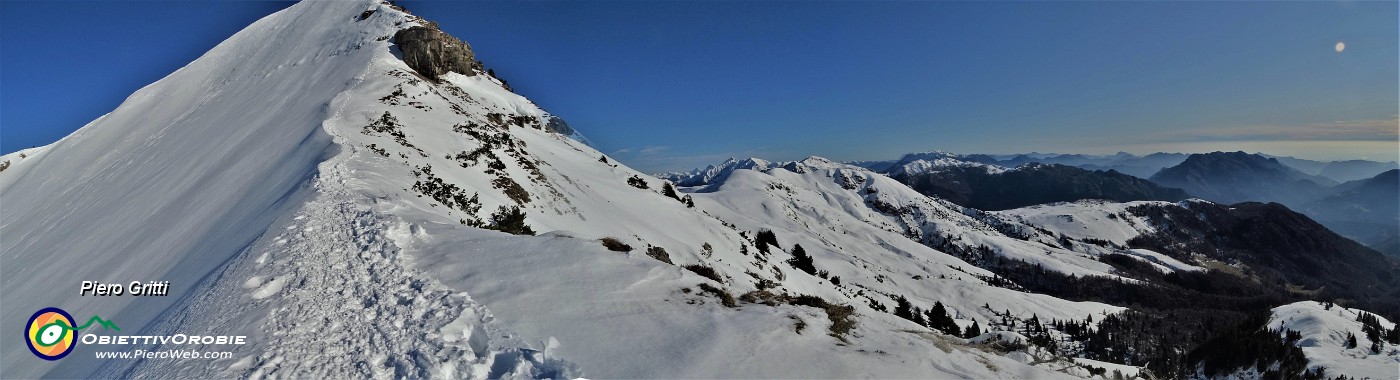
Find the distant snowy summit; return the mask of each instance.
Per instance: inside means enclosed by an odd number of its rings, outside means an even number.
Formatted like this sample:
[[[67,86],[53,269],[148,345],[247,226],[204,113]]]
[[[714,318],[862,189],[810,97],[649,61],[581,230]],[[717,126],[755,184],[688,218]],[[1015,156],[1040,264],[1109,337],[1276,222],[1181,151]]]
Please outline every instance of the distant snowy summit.
[[[736,170],[746,169],[762,171],[774,166],[772,162],[756,158],[748,158],[740,160],[731,157],[721,163],[710,165],[702,169],[694,169],[689,172],[678,172],[659,174],[658,176],[673,182],[680,186],[690,187],[695,186],[701,186],[717,182],[721,182]]]

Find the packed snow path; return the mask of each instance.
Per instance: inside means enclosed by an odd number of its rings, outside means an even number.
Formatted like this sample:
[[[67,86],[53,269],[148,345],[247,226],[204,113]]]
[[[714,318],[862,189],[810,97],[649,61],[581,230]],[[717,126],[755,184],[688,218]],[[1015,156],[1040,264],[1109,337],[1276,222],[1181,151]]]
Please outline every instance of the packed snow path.
[[[250,344],[234,350],[234,357],[213,362],[168,360],[117,361],[104,363],[93,375],[99,378],[151,373],[172,378],[551,378],[582,376],[574,364],[548,356],[548,341],[539,351],[500,326],[488,310],[465,293],[449,289],[408,265],[405,254],[386,234],[393,218],[375,210],[377,200],[346,186],[356,175],[346,164],[353,154],[340,148],[350,145],[334,126],[355,94],[348,90],[330,102],[334,109],[324,125],[337,145],[334,156],[319,165],[317,176],[299,193],[310,198],[295,211],[277,222],[248,248],[230,260],[181,306],[167,310],[146,335],[189,333],[192,327],[206,334],[249,334]]]
[[[164,318],[152,334],[187,332],[186,326],[199,326],[211,333],[248,330],[252,344],[213,366],[203,362],[145,360],[130,368],[105,368],[98,376],[142,373],[184,378],[232,377],[247,378],[422,378],[426,377],[457,378],[548,377],[579,375],[568,363],[548,357],[496,326],[490,312],[467,295],[444,287],[405,265],[403,253],[385,234],[389,229],[387,218],[371,210],[371,199],[359,198],[346,190],[341,156],[322,165],[323,173],[314,184],[316,196],[285,221],[232,261],[212,283],[184,308],[173,313],[184,318]],[[220,313],[239,310],[246,313]]]

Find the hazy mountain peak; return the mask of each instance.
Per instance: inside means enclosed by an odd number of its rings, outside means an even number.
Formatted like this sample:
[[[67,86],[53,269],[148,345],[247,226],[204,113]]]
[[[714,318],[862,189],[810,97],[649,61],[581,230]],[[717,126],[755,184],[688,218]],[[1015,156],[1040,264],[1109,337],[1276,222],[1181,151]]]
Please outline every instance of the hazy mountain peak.
[[[1221,203],[1233,203],[1247,201],[1272,201],[1295,205],[1314,198],[1334,182],[1324,178],[1308,175],[1282,164],[1278,159],[1238,151],[1234,152],[1216,152],[1190,155],[1182,163],[1162,170],[1152,176],[1151,180],[1163,185],[1182,188],[1195,196]]]

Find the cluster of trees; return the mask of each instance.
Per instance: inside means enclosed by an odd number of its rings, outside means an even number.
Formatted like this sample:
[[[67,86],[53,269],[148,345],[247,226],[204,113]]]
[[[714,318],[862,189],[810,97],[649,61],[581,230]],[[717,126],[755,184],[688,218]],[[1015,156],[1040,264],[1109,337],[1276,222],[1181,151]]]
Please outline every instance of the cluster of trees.
[[[1194,370],[1194,363],[1187,353],[1242,322],[1250,312],[1266,312],[1275,306],[1301,300],[1301,295],[1287,292],[1280,286],[1218,271],[1162,273],[1139,260],[1119,255],[1108,255],[1101,260],[1114,266],[1120,275],[1145,280],[1146,283],[1133,283],[1097,276],[1080,277],[1044,269],[1040,265],[1006,258],[985,246],[967,247],[947,242],[934,247],[994,273],[988,281],[1000,286],[1045,294],[1069,300],[1100,302],[1130,307],[1131,311],[1106,317],[1093,329],[1092,318],[1081,321],[1051,321],[1051,327],[1082,343],[1082,356],[1092,359],[1144,366],[1158,376],[1185,377]]]
[[[966,338],[972,338],[982,334],[982,327],[974,320],[973,324],[964,329],[958,327],[954,320],[947,312],[946,308],[941,303],[936,301],[934,305],[927,310],[922,310],[918,307],[911,304],[902,294],[894,298],[896,305],[893,315],[946,334]]]
[[[1381,325],[1378,318],[1374,315],[1363,311],[1359,313],[1356,320],[1362,324],[1364,333],[1369,341],[1372,342],[1370,349],[1372,353],[1378,354],[1382,352],[1384,348],[1384,341],[1393,344],[1400,344],[1400,324],[1389,330],[1384,329]],[[1350,347],[1356,347],[1355,337],[1349,332],[1348,342]]]
[[[1025,321],[1022,332],[1028,339],[1030,344],[1042,347],[1053,352],[1059,352],[1058,340],[1052,334],[1050,329],[1043,325],[1037,315],[1033,315],[1031,319]]]
[[[833,284],[840,285],[841,281],[839,276],[831,276],[830,273],[824,270],[818,270],[815,265],[813,257],[808,254],[800,244],[794,244],[791,251],[792,257],[785,262],[796,269],[811,275],[832,281]],[[766,229],[758,231],[753,239],[754,245],[759,252],[763,254],[769,254],[772,248],[781,249],[778,242],[776,235],[773,231]],[[747,246],[741,245],[741,254],[748,255]]]
[[[1200,363],[1204,374],[1209,377],[1216,377],[1252,367],[1265,378],[1320,379],[1325,377],[1322,370],[1311,371],[1307,369],[1308,361],[1296,343],[1302,336],[1294,331],[1281,332],[1267,329],[1268,312],[1255,312],[1249,314],[1242,322],[1216,335],[1188,353],[1187,360],[1191,363]]]

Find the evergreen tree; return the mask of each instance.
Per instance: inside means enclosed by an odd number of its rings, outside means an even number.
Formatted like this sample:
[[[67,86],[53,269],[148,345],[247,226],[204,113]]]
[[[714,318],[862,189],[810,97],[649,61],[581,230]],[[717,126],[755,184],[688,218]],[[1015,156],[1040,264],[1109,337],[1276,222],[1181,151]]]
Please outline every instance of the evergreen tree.
[[[525,223],[526,214],[522,212],[518,206],[510,206],[512,207],[501,206],[496,212],[491,215],[492,222],[491,229],[517,235],[534,235],[535,233],[532,228]]]
[[[913,314],[910,302],[903,296],[901,295],[895,298],[897,305],[893,312],[895,316],[908,320],[913,320]]]
[[[964,332],[963,337],[968,339],[976,337],[982,334],[981,328],[975,320],[973,324],[967,327],[967,328]]]
[[[809,274],[814,274],[817,272],[813,262],[813,258],[807,254],[800,244],[794,244],[792,252],[792,257],[787,262],[793,267]]]
[[[926,313],[926,317],[929,327],[950,335],[957,335],[961,334],[955,322],[947,312],[945,308],[940,302],[936,302],[934,306],[929,309]]]
[[[681,200],[679,196],[676,191],[675,187],[669,182],[665,182],[662,189],[662,194],[665,196],[670,197],[679,201]]]
[[[755,246],[761,253],[768,254],[769,252],[769,246],[779,246],[775,234],[770,230],[765,229],[758,232],[755,238]]]

